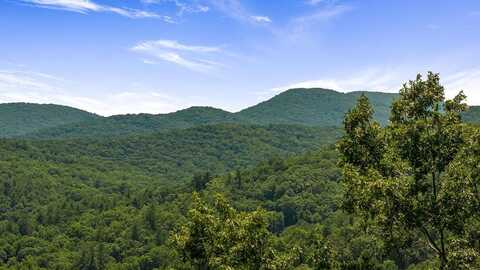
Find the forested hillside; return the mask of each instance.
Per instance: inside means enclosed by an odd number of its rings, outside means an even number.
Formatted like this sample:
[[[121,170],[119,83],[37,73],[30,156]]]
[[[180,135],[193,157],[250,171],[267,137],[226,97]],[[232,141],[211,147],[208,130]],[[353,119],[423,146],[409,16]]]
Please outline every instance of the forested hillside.
[[[179,269],[182,264],[180,257],[172,249],[172,243],[168,241],[172,231],[184,222],[192,191],[201,191],[212,178],[233,169],[245,178],[248,172],[241,168],[250,167],[263,160],[274,159],[260,167],[277,169],[276,162],[284,163],[281,156],[302,152],[334,142],[340,135],[340,130],[281,125],[265,127],[221,124],[147,135],[126,137],[115,139],[93,139],[28,141],[8,139],[0,141],[0,235],[0,265],[33,269],[149,269],[168,267]],[[327,154],[331,161],[325,163],[325,169],[335,172],[334,154]],[[337,196],[335,188],[328,196]],[[246,180],[245,187],[251,184]]]
[[[322,145],[332,143],[340,136],[340,129],[334,128],[319,128],[288,125],[252,126],[229,124],[218,124],[145,135],[137,135],[113,138],[61,140],[18,141],[18,144],[26,147],[17,149],[17,154],[27,157],[34,157],[39,159],[65,163],[77,161],[106,162],[121,165],[133,166],[142,170],[147,174],[160,176],[171,181],[179,181],[189,177],[198,170],[208,170],[214,173],[223,173],[230,169],[253,165],[260,161],[276,156],[284,156],[290,154],[300,153],[310,149],[314,149]],[[10,145],[16,141],[6,140],[5,144]]]
[[[330,269],[335,270],[471,270],[480,268],[480,197],[478,192],[480,160],[480,131],[476,125],[462,123],[461,117],[475,123],[478,106],[467,111],[462,94],[451,100],[445,101],[437,74],[429,74],[426,82],[420,76],[397,95],[359,92],[343,94],[327,90],[290,90],[266,102],[236,114],[205,107],[196,107],[166,115],[131,115],[102,118],[92,115],[86,121],[60,126],[17,138],[0,139],[0,269],[148,270],[163,269],[203,270],[207,269],[282,270]],[[314,123],[335,123],[328,128]],[[251,119],[257,119],[261,124],[250,124]],[[332,110],[331,114],[322,113],[323,109]],[[265,115],[256,114],[263,109]]]
[[[262,163],[252,170],[238,170],[217,178],[205,173],[199,174],[189,184],[177,186],[161,184],[151,177],[129,167],[81,162],[62,163],[33,159],[11,152],[2,152],[3,158],[7,153],[9,158],[0,161],[0,174],[3,182],[0,187],[1,215],[0,265],[30,269],[187,269],[169,238],[178,226],[186,224],[187,212],[191,202],[191,191],[203,192],[205,198],[210,201],[217,192],[222,192],[238,209],[253,210],[260,206],[270,211],[270,227],[277,235],[271,239],[280,252],[286,255],[299,248],[304,249],[305,257],[294,262],[295,265],[314,265],[309,256],[315,252],[315,241],[330,241],[335,244],[333,254],[350,267],[371,266],[382,267],[392,265],[381,240],[363,232],[360,223],[340,211],[341,186],[339,182],[340,172],[335,166],[337,154],[329,148],[288,159],[276,158]],[[24,148],[19,145],[8,147]]]
[[[356,100],[361,94],[365,94],[370,100],[375,110],[375,119],[384,125],[388,122],[391,103],[397,94],[374,92],[358,92],[342,93],[331,90],[315,89],[293,89],[283,92],[269,100],[236,113],[232,113],[211,107],[194,107],[167,114],[141,114],[117,115],[109,117],[100,117],[81,111],[62,106],[29,104],[21,111],[16,104],[16,114],[4,113],[0,110],[0,115],[8,120],[2,122],[4,129],[0,133],[0,137],[20,137],[36,139],[93,138],[130,135],[163,132],[175,129],[184,129],[204,125],[232,123],[248,125],[252,124],[263,125],[279,124],[300,125],[323,127],[341,127],[344,114],[354,105]],[[479,107],[474,107],[464,114],[466,122],[480,122]],[[3,104],[0,108],[7,108],[11,105]],[[80,116],[75,118],[73,112],[77,112]]]
[[[151,114],[123,115],[119,115],[75,123],[58,126],[53,128],[49,128],[30,133],[25,137],[32,138],[41,138],[45,139],[56,138],[77,138],[88,137],[95,138],[107,136],[119,136],[143,133],[152,133],[174,129],[183,129],[208,124],[231,123],[248,123],[248,121],[243,121],[238,117],[231,113],[219,109],[208,107],[192,107],[187,109],[178,111],[173,113],[153,115]]]
[[[387,123],[390,104],[396,96],[396,94],[382,93],[378,92],[359,92],[343,93],[331,90],[313,88],[311,89],[291,89],[280,94],[267,101],[246,109],[237,114],[243,117],[254,120],[258,123],[264,124],[273,123],[302,124],[314,126],[341,126],[344,114],[355,104],[357,98],[363,93],[365,93],[371,100],[376,112],[375,118],[382,123]]]
[[[98,119],[98,116],[81,110],[65,106],[49,104],[12,103],[5,104],[0,104],[0,137],[11,137],[23,135],[43,129],[71,123],[83,122]]]
[[[480,106],[471,106],[467,112],[463,113],[463,117],[465,121],[465,122],[477,124],[480,124]]]

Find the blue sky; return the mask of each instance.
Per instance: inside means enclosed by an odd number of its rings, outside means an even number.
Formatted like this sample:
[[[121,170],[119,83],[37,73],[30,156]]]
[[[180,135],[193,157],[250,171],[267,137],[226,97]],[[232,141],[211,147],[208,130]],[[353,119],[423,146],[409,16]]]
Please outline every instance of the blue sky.
[[[480,2],[476,0],[455,1],[417,0],[180,0],[125,0],[121,1],[83,0],[0,0],[0,102],[31,102],[64,104],[106,115],[125,113],[165,113],[196,105],[207,105],[235,111],[257,103],[291,87],[322,87],[345,91],[359,90],[398,91],[403,82],[429,70],[440,73],[449,98],[462,88],[469,97],[469,103],[480,105]]]

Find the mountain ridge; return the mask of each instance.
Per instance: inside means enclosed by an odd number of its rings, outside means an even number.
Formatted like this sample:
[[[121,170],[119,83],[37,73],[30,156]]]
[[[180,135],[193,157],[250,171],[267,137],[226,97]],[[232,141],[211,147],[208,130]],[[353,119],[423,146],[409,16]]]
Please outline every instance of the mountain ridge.
[[[41,104],[22,102],[18,102],[16,103],[8,103],[0,104],[0,137],[12,137],[24,135],[38,130],[76,122],[80,122],[97,119],[101,116],[83,110],[63,105],[49,104]]]
[[[237,112],[229,112],[225,110],[208,106],[195,106],[165,114],[147,114],[149,113],[115,115],[107,117],[100,116],[70,107],[59,105],[38,105],[32,104],[28,106],[52,106],[62,113],[67,108],[73,112],[80,111],[86,114],[85,118],[75,119],[68,121],[53,121],[53,124],[34,126],[35,121],[42,113],[38,114],[30,122],[31,128],[27,130],[15,130],[16,125],[11,122],[4,125],[4,129],[0,131],[0,137],[19,137],[39,139],[92,137],[99,136],[120,136],[141,133],[152,133],[166,131],[174,129],[183,129],[203,125],[231,123],[265,125],[276,124],[301,125],[323,127],[337,127],[342,125],[344,114],[353,106],[360,95],[365,94],[370,100],[375,110],[374,118],[382,124],[387,124],[389,116],[391,103],[399,94],[392,93],[364,91],[340,92],[330,89],[316,88],[295,88],[280,93],[269,99]],[[472,123],[480,123],[479,106],[473,106],[471,110],[465,114],[465,120]],[[6,104],[0,104],[0,116],[2,116],[2,108]],[[13,103],[21,107],[23,103]]]

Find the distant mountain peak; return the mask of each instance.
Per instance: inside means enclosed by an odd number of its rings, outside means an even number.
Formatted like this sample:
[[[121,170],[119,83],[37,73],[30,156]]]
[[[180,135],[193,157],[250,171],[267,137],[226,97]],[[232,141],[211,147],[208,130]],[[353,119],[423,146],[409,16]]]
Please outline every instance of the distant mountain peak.
[[[43,129],[55,127],[61,125],[74,123],[101,118],[98,115],[74,108],[62,105],[25,103],[17,102],[19,103],[10,103],[0,104],[0,137],[10,137],[23,135]]]

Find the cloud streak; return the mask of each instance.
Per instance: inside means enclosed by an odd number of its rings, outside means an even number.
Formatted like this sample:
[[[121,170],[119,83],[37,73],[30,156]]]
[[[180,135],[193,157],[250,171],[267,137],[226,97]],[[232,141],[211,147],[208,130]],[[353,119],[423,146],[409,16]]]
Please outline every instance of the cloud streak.
[[[161,19],[166,22],[173,23],[172,17],[157,14],[157,13],[142,10],[127,8],[123,8],[106,5],[102,5],[89,0],[19,0],[20,2],[28,4],[37,7],[42,8],[57,9],[86,14],[93,12],[101,12],[112,13],[126,17],[135,19],[142,18],[148,18]]]
[[[124,91],[117,93],[103,93],[94,97],[74,94],[64,91],[64,89],[71,89],[66,80],[47,74],[28,71],[4,70],[0,70],[0,103],[22,102],[59,104],[74,107],[106,116],[129,113],[166,113],[189,107],[195,104],[190,98],[186,97],[179,98],[164,94],[160,91],[138,87],[134,87],[129,91]]]
[[[184,1],[176,0],[141,0],[143,3],[148,4],[170,3],[173,3],[178,10],[178,15],[181,16],[185,13],[204,13],[209,11],[210,9],[208,6],[199,4],[191,4]]]
[[[271,18],[264,15],[252,14],[243,6],[239,0],[209,0],[209,3],[217,10],[223,13],[229,17],[242,22],[254,24],[259,25],[272,22]]]
[[[257,22],[262,23],[271,23],[272,21],[269,17],[265,16],[251,16],[252,19]]]
[[[394,71],[384,71],[377,69],[369,69],[350,77],[329,77],[316,80],[311,80],[294,83],[271,89],[270,92],[277,93],[290,89],[297,88],[322,88],[345,92],[352,91],[383,91],[394,92],[401,88],[401,80],[399,80],[400,74]]]
[[[133,48],[136,49],[143,49],[147,50],[156,49],[171,49],[181,51],[186,51],[204,53],[217,52],[221,51],[219,47],[197,46],[188,45],[182,44],[174,40],[157,40],[155,41],[145,41],[140,43]]]
[[[218,47],[198,46],[182,44],[173,40],[156,40],[154,41],[147,41],[141,42],[131,48],[130,50],[153,58],[157,60],[160,60],[175,64],[188,69],[199,72],[207,72],[215,70],[221,67],[222,65],[213,61],[199,58],[198,56],[208,54],[217,53],[222,50]],[[143,61],[148,64],[155,64],[156,62],[148,59]],[[187,55],[189,56],[184,56],[183,54]]]
[[[414,78],[415,74],[409,74],[391,69],[380,69],[372,68],[360,73],[355,74],[349,77],[329,77],[313,80],[303,81],[273,88],[268,91],[259,93],[260,98],[266,98],[289,89],[298,88],[321,88],[330,89],[343,92],[360,91],[398,92],[404,82]],[[480,68],[478,69],[473,69],[442,75],[441,73],[442,83],[444,85],[447,98],[453,98],[461,90],[463,89],[468,98],[468,103],[472,105],[480,105],[480,91],[478,91],[480,83]]]
[[[13,102],[52,103],[70,106],[107,116],[116,114],[135,113],[166,113],[196,105],[210,105],[207,101],[199,102],[199,97],[187,96],[177,97],[166,94],[160,89],[138,85],[133,85],[119,92],[113,93],[103,92],[91,96],[79,94],[74,94],[69,81],[50,74],[21,70],[0,70],[0,103]],[[372,91],[397,92],[403,82],[414,77],[414,75],[386,69],[372,69],[348,77],[330,77],[294,83],[272,89],[262,93],[261,98],[266,99],[285,90],[293,88],[326,88],[344,92],[363,90]],[[443,75],[442,83],[445,87],[447,97],[451,98],[463,89],[468,97],[468,103],[472,105],[480,105],[480,93],[477,88],[480,83],[480,67]],[[228,107],[230,104],[222,104],[222,107]]]
[[[447,93],[450,98],[461,90],[463,90],[467,96],[467,100],[469,104],[480,105],[480,68],[472,69],[461,71],[451,74],[447,76],[442,80],[445,86]]]

